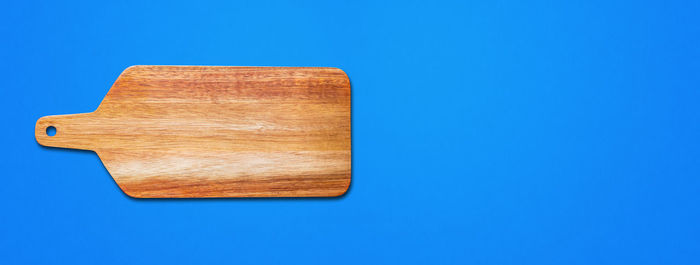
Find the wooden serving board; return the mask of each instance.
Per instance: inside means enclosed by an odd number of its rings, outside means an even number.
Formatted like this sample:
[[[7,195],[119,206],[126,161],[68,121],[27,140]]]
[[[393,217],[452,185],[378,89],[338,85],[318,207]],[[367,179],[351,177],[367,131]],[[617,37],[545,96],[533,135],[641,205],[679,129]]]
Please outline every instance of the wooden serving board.
[[[351,91],[349,79],[341,69],[333,68],[247,67],[177,66],[131,66],[121,74],[97,109],[91,113],[42,117],[36,122],[35,137],[40,144],[46,146],[91,150],[95,151],[120,188],[129,196],[145,198],[186,197],[308,197],[341,195],[348,189],[351,178]],[[55,127],[56,135],[49,136],[46,129],[51,126]]]

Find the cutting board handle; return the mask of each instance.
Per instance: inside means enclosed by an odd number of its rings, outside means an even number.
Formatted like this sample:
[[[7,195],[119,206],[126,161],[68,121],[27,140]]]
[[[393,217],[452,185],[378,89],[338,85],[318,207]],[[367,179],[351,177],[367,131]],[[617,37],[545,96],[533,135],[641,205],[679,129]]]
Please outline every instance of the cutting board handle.
[[[93,113],[80,113],[82,114],[58,115],[46,116],[42,117],[36,122],[35,131],[35,137],[38,143],[44,146],[66,148],[89,150],[94,150],[92,144],[91,137],[85,134],[87,128],[90,127],[90,118]],[[55,127],[55,135],[52,136],[48,135],[48,127]]]

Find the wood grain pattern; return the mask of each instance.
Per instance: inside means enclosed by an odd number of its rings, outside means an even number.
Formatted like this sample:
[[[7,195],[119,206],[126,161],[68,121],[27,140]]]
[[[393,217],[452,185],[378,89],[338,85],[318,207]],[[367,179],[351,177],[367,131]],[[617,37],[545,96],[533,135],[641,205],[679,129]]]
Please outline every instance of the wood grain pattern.
[[[351,92],[349,80],[342,70],[334,68],[170,66],[133,66],[126,69],[118,78],[98,108],[92,113],[41,117],[36,123],[35,136],[40,145],[47,146],[91,150],[96,152],[109,172],[123,191],[132,197],[281,197],[336,196],[343,194],[349,186],[351,177]],[[56,127],[56,135],[48,136],[45,129],[50,126]]]

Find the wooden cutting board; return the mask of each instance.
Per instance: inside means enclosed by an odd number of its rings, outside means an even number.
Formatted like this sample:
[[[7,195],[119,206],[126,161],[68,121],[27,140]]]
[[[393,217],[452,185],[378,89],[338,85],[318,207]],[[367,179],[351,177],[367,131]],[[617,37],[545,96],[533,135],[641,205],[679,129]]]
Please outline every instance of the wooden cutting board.
[[[175,66],[131,66],[121,74],[96,110],[90,113],[41,117],[36,123],[35,136],[38,142],[45,146],[91,150],[95,151],[120,188],[129,196],[144,198],[187,197],[298,197],[339,196],[348,189],[351,178],[351,91],[349,79],[342,70],[334,68]],[[49,137],[46,129],[55,126],[56,134]]]

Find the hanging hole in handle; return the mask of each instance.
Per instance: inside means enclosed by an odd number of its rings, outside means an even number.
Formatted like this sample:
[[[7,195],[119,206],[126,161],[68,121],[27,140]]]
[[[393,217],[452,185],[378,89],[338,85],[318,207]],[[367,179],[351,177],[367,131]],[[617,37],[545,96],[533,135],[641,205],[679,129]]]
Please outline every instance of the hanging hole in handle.
[[[46,134],[51,137],[55,135],[57,131],[55,127],[53,126],[48,126],[46,129]]]

